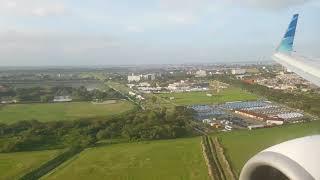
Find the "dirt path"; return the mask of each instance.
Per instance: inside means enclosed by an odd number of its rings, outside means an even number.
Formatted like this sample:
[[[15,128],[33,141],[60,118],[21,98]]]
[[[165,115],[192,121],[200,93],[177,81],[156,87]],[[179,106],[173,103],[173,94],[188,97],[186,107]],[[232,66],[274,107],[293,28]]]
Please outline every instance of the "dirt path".
[[[237,179],[233,172],[231,167],[226,157],[225,158],[224,150],[217,138],[216,136],[214,139],[213,137],[213,142],[216,149],[217,156],[223,170],[226,178],[228,180],[235,180]]]
[[[227,159],[224,154],[224,151],[217,138],[211,138],[210,136],[204,135],[202,138],[201,144],[202,148],[202,152],[206,162],[208,168],[208,172],[210,179],[215,180],[236,180],[236,176],[235,176]]]

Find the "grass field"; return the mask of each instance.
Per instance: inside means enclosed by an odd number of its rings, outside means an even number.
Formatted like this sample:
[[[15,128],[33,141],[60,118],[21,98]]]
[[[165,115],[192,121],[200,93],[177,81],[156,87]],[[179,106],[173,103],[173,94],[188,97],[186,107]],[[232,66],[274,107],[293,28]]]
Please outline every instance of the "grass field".
[[[160,94],[160,97],[167,99],[169,99],[169,97],[174,97],[174,100],[171,100],[174,104],[181,105],[204,104],[216,104],[228,102],[233,101],[239,101],[256,100],[258,97],[255,95],[242,90],[238,88],[229,88],[221,91],[220,93],[208,98],[207,94],[213,93],[209,91],[207,92],[194,92],[176,93]]]
[[[39,167],[40,165],[53,158],[61,152],[57,150],[51,150],[49,151],[39,151],[29,152],[7,153],[0,153],[0,179],[3,180],[8,179],[6,180],[16,179],[33,169]]]
[[[93,180],[97,179],[128,180],[158,180],[162,179],[169,180],[204,180],[208,179],[207,170],[201,150],[200,137],[196,138],[186,139],[168,140],[126,144],[120,144],[89,149],[86,150],[75,158],[67,162],[52,173],[47,175],[42,179],[52,179],[67,180],[72,179],[83,180],[88,179]]]
[[[106,82],[106,85],[115,89],[125,94],[127,94],[131,91],[132,91],[131,89],[124,84],[123,84],[116,82],[115,82],[110,81]]]
[[[124,101],[120,101],[114,104],[93,104],[90,102],[84,102],[62,103],[40,104],[21,104],[0,106],[0,123],[13,123],[22,120],[30,120],[34,119],[45,122],[46,121],[55,121],[74,120],[84,118],[88,118],[101,117],[113,115],[125,112],[133,108],[133,106],[131,103]]]
[[[309,135],[320,134],[320,121],[315,121],[310,123],[290,125],[281,127],[267,129],[263,129],[251,131],[237,131],[229,133],[225,133],[220,135],[221,140],[224,147],[227,155],[233,167],[236,171],[239,174],[246,161],[259,152],[273,145],[289,140]]]

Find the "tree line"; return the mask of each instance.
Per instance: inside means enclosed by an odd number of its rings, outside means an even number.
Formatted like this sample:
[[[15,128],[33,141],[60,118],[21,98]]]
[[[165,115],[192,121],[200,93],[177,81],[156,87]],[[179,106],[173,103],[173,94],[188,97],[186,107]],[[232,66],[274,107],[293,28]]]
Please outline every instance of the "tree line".
[[[128,141],[153,140],[160,139],[167,139],[183,137],[193,135],[194,123],[190,123],[193,119],[193,112],[184,107],[177,107],[173,110],[168,110],[164,107],[159,110],[154,110],[140,111],[136,109],[129,113],[112,117],[108,119],[86,119],[73,121],[40,122],[35,120],[31,121],[21,121],[14,124],[0,124],[0,152],[10,152],[36,150],[53,149],[71,147],[82,147],[95,146],[100,140],[124,139]]]
[[[87,90],[87,88],[83,86],[77,88],[71,87],[62,87],[56,86],[58,87],[43,87],[21,88],[16,88],[8,87],[6,91],[0,91],[0,100],[14,99],[20,102],[52,102],[55,96],[70,96],[75,101],[86,101],[97,100],[102,101],[108,99],[117,99],[124,98],[120,93],[115,91],[112,89],[108,88],[104,90],[95,89],[91,91]]]

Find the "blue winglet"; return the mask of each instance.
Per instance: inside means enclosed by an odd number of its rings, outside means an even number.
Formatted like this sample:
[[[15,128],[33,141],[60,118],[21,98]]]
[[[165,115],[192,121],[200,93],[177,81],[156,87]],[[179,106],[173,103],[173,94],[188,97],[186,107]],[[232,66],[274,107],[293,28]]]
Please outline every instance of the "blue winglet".
[[[291,53],[293,50],[293,46],[295,34],[298,20],[299,16],[299,14],[295,14],[292,19],[286,32],[278,48],[277,49],[278,52],[287,53]]]

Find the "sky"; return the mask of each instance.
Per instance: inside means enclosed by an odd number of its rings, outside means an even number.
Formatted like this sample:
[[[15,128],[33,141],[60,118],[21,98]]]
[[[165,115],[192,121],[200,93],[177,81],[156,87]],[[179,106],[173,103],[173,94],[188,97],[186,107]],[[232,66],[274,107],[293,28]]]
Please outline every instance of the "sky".
[[[299,12],[300,18],[296,38],[295,47],[296,51],[309,57],[320,58],[320,36],[316,33],[320,31],[320,0],[133,0],[12,0],[0,0],[0,66],[50,66],[117,65],[201,63],[259,61],[269,61],[272,53],[279,43],[293,14]]]

